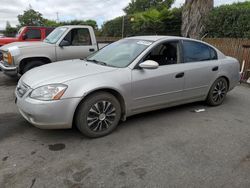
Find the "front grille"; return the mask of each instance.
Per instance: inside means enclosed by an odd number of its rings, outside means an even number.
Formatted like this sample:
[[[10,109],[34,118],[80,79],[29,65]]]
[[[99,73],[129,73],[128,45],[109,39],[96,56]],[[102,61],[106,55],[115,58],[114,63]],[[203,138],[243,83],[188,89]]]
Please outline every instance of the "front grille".
[[[16,90],[16,92],[19,97],[23,97],[29,89],[29,86],[26,84],[22,82],[20,82],[17,87]]]

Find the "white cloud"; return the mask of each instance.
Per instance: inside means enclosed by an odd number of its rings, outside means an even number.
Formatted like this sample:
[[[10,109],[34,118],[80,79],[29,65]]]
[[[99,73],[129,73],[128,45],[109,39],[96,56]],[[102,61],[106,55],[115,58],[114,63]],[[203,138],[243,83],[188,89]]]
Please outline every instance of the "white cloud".
[[[42,13],[44,17],[49,19],[56,20],[56,13],[59,12],[59,19],[65,21],[65,20],[80,19],[84,20],[89,19],[93,19],[97,21],[100,26],[103,22],[124,14],[122,9],[127,6],[130,1],[131,0],[70,0],[72,1],[66,0],[8,0],[0,0],[1,5],[0,10],[0,28],[5,29],[6,21],[10,21],[11,25],[14,26],[18,24],[17,15],[22,14],[24,10],[25,10],[31,5],[33,9]],[[215,5],[228,4],[228,3],[237,2],[237,0],[215,0]],[[185,0],[176,0],[174,7],[178,7],[182,5]],[[241,0],[239,1],[245,1]]]

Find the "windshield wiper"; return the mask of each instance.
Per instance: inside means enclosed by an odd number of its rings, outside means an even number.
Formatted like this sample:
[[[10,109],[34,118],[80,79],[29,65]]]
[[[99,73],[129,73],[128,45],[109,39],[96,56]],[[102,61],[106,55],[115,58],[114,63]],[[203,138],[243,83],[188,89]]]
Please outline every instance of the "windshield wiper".
[[[107,66],[108,66],[108,64],[104,62],[95,60],[96,59],[83,59],[86,61],[91,62],[102,65]]]
[[[45,37],[44,42],[46,42],[50,43],[50,41],[46,38]]]

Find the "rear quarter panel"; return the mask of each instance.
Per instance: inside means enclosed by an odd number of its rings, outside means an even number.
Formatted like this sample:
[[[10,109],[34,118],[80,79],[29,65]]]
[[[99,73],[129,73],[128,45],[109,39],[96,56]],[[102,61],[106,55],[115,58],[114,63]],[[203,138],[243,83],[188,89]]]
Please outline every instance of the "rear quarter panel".
[[[220,66],[220,69],[219,76],[224,76],[228,78],[229,80],[229,90],[231,90],[239,83],[240,79],[240,65],[238,60],[234,58],[227,56],[219,61],[221,62]]]

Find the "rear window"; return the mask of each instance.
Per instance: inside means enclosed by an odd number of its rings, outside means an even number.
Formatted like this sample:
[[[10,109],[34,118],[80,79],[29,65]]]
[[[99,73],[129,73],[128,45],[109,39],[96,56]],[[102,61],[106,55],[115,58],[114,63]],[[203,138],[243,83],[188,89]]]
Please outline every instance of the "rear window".
[[[41,31],[38,29],[28,29],[26,33],[27,39],[41,39]]]
[[[184,58],[184,62],[195,62],[202,61],[213,60],[217,59],[217,54],[215,50],[209,46],[205,44],[199,42],[191,41],[183,41],[183,48]]]

